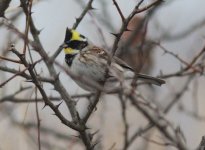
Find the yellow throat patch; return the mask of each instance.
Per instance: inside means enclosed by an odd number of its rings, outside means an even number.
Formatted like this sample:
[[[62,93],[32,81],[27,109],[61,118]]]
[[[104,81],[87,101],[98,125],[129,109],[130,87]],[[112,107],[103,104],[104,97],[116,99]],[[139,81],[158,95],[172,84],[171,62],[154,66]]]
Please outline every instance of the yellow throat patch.
[[[77,50],[70,48],[64,48],[64,53],[67,54],[75,54],[79,53],[79,50]]]

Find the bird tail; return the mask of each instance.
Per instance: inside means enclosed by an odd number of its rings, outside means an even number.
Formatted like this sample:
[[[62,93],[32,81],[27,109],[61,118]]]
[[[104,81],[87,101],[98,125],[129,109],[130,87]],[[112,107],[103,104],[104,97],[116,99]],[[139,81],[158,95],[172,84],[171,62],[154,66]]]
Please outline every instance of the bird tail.
[[[138,78],[142,80],[144,80],[151,83],[152,84],[154,84],[160,86],[163,84],[165,84],[165,81],[159,78],[154,77],[147,75],[139,73],[138,75],[137,73]]]

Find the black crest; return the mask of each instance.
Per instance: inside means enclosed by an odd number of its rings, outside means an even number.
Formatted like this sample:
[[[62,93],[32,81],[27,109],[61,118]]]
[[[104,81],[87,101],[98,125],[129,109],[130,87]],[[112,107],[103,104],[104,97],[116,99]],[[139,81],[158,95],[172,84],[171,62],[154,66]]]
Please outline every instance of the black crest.
[[[69,41],[70,41],[71,37],[72,37],[72,33],[70,29],[68,28],[67,27],[66,32],[65,38],[64,42]]]

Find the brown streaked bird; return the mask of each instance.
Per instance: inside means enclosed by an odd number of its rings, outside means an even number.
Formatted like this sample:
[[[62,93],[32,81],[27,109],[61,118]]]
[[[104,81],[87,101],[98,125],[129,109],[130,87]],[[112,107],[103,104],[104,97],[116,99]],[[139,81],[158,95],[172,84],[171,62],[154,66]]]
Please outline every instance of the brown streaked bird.
[[[70,67],[71,71],[75,74],[79,76],[83,76],[92,80],[100,84],[101,83],[105,80],[105,73],[107,66],[108,68],[107,62],[110,57],[110,55],[108,52],[101,48],[96,46],[89,41],[86,37],[75,30],[67,28],[64,42],[64,46],[65,60],[67,66]],[[111,78],[115,78],[118,79],[122,76],[124,72],[129,71],[127,70],[134,72],[134,70],[130,67],[123,61],[117,57],[113,57],[112,62],[109,68],[108,81],[110,77]],[[143,74],[137,73],[138,80],[139,79],[141,79],[146,80],[152,84],[159,85],[161,85],[165,83],[165,81],[161,79],[150,76]],[[76,80],[74,81],[82,88],[89,91],[95,91],[96,89],[80,81]]]

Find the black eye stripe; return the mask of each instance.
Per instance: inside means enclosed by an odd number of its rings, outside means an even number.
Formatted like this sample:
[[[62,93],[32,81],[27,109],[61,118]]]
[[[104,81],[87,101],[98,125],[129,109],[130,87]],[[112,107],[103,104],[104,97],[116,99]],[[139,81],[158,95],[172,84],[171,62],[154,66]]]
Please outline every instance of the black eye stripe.
[[[68,47],[72,48],[76,48],[81,42],[82,41],[78,41],[74,40],[75,41],[70,41],[66,44],[68,44]]]
[[[66,43],[69,48],[76,49],[80,49],[78,50],[82,49],[87,46],[87,42],[83,41],[74,40],[72,41],[66,42]]]

